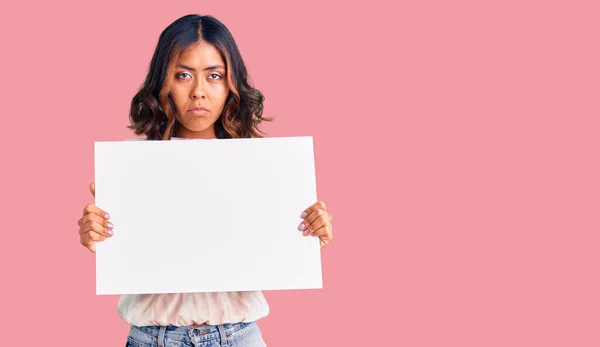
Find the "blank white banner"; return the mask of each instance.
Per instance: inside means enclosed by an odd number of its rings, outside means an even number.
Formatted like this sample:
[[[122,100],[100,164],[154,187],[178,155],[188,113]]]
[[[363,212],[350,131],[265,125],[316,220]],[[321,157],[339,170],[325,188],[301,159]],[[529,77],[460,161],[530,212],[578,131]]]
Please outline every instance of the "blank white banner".
[[[110,213],[115,236],[97,244],[96,263],[96,294],[128,294],[210,292],[322,288],[320,249],[318,237],[305,237],[297,228],[301,222],[300,213],[317,201],[313,143],[312,137],[290,137],[285,138],[155,141],[95,142],[95,163],[96,205]]]

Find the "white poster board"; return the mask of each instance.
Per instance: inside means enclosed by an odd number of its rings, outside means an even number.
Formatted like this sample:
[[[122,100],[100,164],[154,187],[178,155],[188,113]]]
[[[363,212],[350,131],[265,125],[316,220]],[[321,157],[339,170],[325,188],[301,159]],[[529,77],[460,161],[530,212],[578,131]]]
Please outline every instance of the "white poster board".
[[[215,139],[208,140],[95,142],[95,205],[110,213],[115,235],[97,244],[96,263],[96,294],[129,294],[210,292],[322,288],[319,237],[305,237],[297,228],[302,221],[300,214],[317,201],[313,141],[312,137],[285,137],[287,138]]]

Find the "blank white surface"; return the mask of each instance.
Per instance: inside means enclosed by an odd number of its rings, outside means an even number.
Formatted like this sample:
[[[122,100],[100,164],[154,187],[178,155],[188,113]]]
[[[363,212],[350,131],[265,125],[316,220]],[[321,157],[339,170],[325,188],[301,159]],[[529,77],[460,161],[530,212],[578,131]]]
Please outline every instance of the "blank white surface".
[[[313,137],[288,137],[284,138],[154,141],[95,142],[95,163],[96,205],[109,213],[114,227],[114,237],[97,243],[96,264],[96,294],[172,293],[322,288],[319,237],[304,237],[298,228],[302,211],[317,201],[313,144]]]

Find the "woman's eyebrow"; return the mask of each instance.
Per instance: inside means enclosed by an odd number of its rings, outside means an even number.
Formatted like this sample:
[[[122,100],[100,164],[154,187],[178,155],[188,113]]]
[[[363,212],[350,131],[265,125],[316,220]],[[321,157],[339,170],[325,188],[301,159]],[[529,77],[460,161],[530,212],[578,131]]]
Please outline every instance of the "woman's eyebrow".
[[[223,69],[224,71],[225,67],[222,65],[212,65],[214,66],[210,66],[204,69],[204,71],[212,70]],[[177,64],[177,67],[185,69],[192,71],[196,71],[197,70],[193,68],[182,64]]]

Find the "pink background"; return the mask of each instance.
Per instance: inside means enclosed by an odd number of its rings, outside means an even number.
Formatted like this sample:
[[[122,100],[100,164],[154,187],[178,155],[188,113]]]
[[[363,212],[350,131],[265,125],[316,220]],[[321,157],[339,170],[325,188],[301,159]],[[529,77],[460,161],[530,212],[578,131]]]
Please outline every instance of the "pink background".
[[[600,10],[597,1],[415,1],[392,5],[390,1],[346,2],[308,1],[289,3],[180,1],[172,5],[151,5],[146,1],[67,2],[63,1],[3,2],[0,9],[2,118],[0,195],[4,238],[0,241],[2,272],[2,345],[124,346],[129,327],[117,315],[117,296],[95,296],[94,256],[79,244],[76,222],[85,204],[93,201],[87,186],[93,179],[93,141],[128,139],[128,106],[144,77],[159,34],[172,20],[189,13],[212,14],[232,30],[255,84],[266,96],[265,115],[278,118],[264,128],[270,136],[315,136],[318,198],[326,202],[333,217],[335,241],[323,250],[324,290],[266,292],[272,313],[260,323],[268,346],[600,346],[599,218]]]

